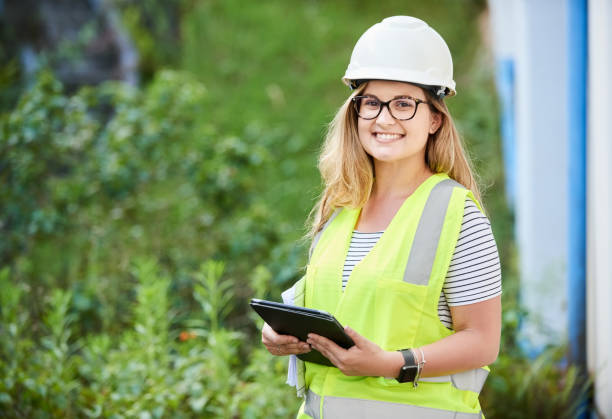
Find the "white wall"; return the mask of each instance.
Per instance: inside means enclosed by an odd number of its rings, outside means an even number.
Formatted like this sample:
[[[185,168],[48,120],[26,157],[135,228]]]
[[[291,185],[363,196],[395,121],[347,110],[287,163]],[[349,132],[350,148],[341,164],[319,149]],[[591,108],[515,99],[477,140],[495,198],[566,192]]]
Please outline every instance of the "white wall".
[[[567,97],[566,13],[565,2],[554,0],[489,0],[496,52],[507,54],[511,49],[515,64],[516,190],[515,195],[516,236],[519,249],[522,303],[529,313],[522,327],[523,347],[536,354],[544,345],[561,343],[566,336],[567,320],[566,302],[567,216]]]
[[[514,141],[516,186],[514,206],[516,217],[516,232],[519,250],[522,302],[530,313],[523,326],[523,346],[535,352],[542,344],[563,342],[567,325],[566,292],[567,226],[569,222],[567,211],[567,158],[567,116],[571,111],[571,98],[567,99],[567,13],[565,0],[489,0],[495,52],[497,60],[512,60],[515,68],[514,94],[515,98],[515,137]],[[600,418],[612,419],[612,124],[612,0],[588,0],[589,59],[588,66],[587,227],[587,362],[594,379],[595,401]]]
[[[598,410],[605,418],[612,418],[612,325],[612,224],[610,220],[612,213],[612,116],[612,81],[612,12],[612,3],[608,0],[590,0],[588,5],[589,9],[589,79],[588,100],[587,193],[587,358],[588,366],[595,379],[595,402]]]

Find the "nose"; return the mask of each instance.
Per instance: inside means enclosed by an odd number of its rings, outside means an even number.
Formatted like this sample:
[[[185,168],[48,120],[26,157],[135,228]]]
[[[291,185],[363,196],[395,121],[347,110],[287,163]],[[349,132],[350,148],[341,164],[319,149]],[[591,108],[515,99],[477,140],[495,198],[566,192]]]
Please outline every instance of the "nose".
[[[381,112],[379,114],[376,119],[376,122],[380,124],[387,125],[391,125],[395,123],[395,118],[391,115],[389,107],[389,104],[383,104]]]

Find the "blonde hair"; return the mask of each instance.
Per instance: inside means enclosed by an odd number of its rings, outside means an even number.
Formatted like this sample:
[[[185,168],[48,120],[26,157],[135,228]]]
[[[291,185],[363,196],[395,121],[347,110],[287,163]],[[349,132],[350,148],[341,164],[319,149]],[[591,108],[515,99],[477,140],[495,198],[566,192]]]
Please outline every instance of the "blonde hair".
[[[360,208],[368,201],[374,181],[374,169],[372,159],[364,150],[359,140],[357,125],[357,114],[352,104],[352,98],[362,93],[368,83],[364,83],[355,90],[339,109],[329,126],[319,158],[319,168],[324,185],[324,189],[319,200],[310,212],[311,227],[307,237],[312,238],[320,230],[336,208],[345,207]],[[431,110],[441,115],[441,125],[435,133],[430,135],[426,147],[425,157],[426,163],[434,173],[446,173],[453,179],[472,191],[477,200],[480,201],[480,192],[473,173],[469,159],[463,147],[462,141],[444,100],[437,98],[428,88],[423,88]]]

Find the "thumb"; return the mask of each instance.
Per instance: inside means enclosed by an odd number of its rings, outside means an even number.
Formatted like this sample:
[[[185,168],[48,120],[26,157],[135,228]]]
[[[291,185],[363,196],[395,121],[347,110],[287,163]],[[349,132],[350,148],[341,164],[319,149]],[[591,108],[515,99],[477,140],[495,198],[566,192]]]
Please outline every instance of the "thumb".
[[[348,326],[345,326],[344,330],[347,335],[352,339],[356,346],[360,347],[365,345],[369,343],[369,341],[364,337],[358,333]]]

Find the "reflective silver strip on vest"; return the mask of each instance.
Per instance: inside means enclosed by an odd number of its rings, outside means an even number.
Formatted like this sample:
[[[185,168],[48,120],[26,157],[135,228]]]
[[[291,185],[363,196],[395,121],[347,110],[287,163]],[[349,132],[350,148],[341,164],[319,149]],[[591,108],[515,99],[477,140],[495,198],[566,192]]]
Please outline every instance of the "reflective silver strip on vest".
[[[419,382],[425,382],[440,383],[451,382],[455,388],[465,391],[472,391],[478,393],[481,391],[488,376],[489,372],[485,369],[481,368],[470,370],[450,375],[434,377],[419,378]]]
[[[325,222],[323,226],[319,232],[317,232],[314,238],[309,250],[309,259],[310,259],[318,242],[319,241],[321,236],[326,229],[336,216],[340,213],[340,209],[336,209],[332,214],[329,219]]]
[[[447,410],[373,400],[326,396],[323,400],[322,413],[323,411],[322,419],[350,418],[353,419],[368,419],[372,418],[381,419],[415,418],[424,419],[481,419],[481,413],[466,413]],[[319,419],[318,410],[316,416],[306,412],[306,408],[304,412],[310,415],[314,418]],[[308,391],[313,395],[320,399],[314,392]],[[308,405],[308,397],[306,403]]]
[[[429,281],[435,258],[438,245],[451,195],[454,187],[459,187],[464,188],[461,184],[451,179],[446,179],[435,185],[430,194],[424,207],[414,238],[404,275],[404,281],[416,285],[427,285]]]
[[[304,413],[310,416],[315,419],[320,419],[320,407],[321,397],[312,391],[310,389],[306,394],[305,400]]]

